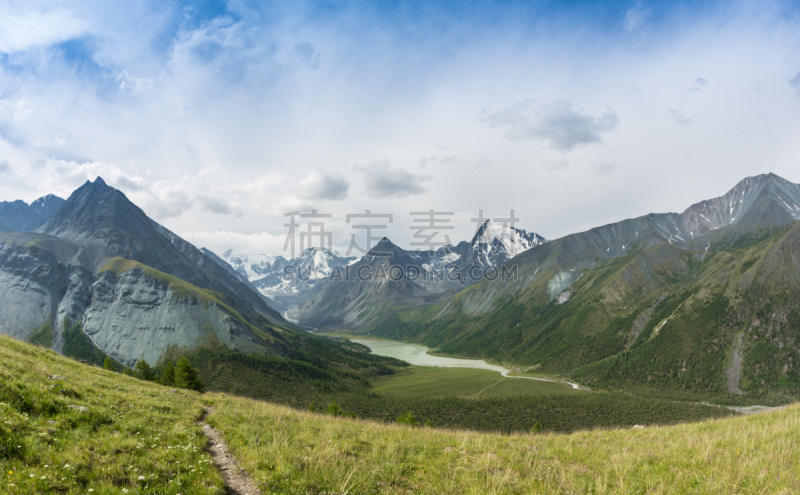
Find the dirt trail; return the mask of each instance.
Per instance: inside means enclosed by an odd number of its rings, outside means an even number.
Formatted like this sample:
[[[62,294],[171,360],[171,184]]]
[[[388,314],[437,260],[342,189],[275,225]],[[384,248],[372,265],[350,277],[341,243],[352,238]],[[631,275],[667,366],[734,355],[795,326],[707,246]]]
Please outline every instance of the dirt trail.
[[[214,461],[218,467],[228,488],[229,495],[261,495],[261,492],[254,481],[244,470],[240,468],[234,456],[229,453],[227,446],[222,434],[209,425],[204,423],[203,419],[214,412],[213,407],[207,407],[203,416],[198,424],[202,427],[203,434],[209,439],[210,443],[208,449],[211,454]]]

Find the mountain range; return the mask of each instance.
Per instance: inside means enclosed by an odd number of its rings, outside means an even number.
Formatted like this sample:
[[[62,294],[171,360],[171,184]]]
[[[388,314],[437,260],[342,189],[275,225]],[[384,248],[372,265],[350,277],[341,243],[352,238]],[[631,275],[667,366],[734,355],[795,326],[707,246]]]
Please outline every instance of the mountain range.
[[[65,200],[53,195],[47,195],[36,200],[29,205],[21,200],[17,200],[12,202],[0,201],[0,231],[31,231],[41,226],[52,217]]]
[[[385,238],[359,260],[312,247],[293,259],[226,252],[221,256],[194,246],[154,221],[119,191],[97,179],[80,187],[65,201],[50,195],[29,205],[22,202],[0,203],[0,220],[8,230],[0,234],[0,332],[66,353],[80,346],[129,366],[141,358],[155,365],[174,353],[217,347],[266,356],[292,356],[320,363],[321,356],[340,353],[342,367],[352,356],[329,343],[308,343],[297,327],[353,332],[424,343],[446,354],[482,358],[558,374],[594,388],[641,387],[698,398],[725,397],[779,398],[800,395],[800,186],[770,173],[742,180],[725,195],[692,205],[681,213],[652,213],[548,241],[536,234],[490,222],[481,225],[471,240],[430,252],[404,250]]]
[[[458,245],[442,247],[435,251],[412,251],[399,248],[386,239],[380,245],[373,248],[370,254],[381,253],[375,249],[386,249],[394,259],[392,266],[398,266],[398,260],[402,260],[413,272],[406,282],[412,282],[405,292],[409,294],[439,293],[465,287],[481,280],[486,271],[494,269],[520,253],[546,241],[541,235],[487,220],[478,229],[470,242],[462,241]],[[338,252],[317,247],[307,249],[298,256],[289,258],[264,254],[238,254],[229,249],[218,256],[206,251],[208,255],[224,266],[231,266],[240,276],[244,277],[266,297],[273,301],[272,306],[291,315],[300,315],[304,312],[301,306],[308,301],[317,297],[330,282],[336,282],[343,278],[344,272],[356,270],[365,263],[372,263],[374,256],[368,255],[369,259],[341,256]],[[341,287],[337,285],[327,292],[338,294]],[[304,315],[304,325],[316,323]],[[411,296],[407,303],[412,303],[416,296]]]
[[[446,353],[530,365],[545,371],[565,374],[582,383],[601,387],[644,386],[710,395],[748,395],[753,398],[800,392],[800,186],[772,174],[746,178],[724,196],[695,204],[681,213],[652,214],[611,224],[556,239],[524,251],[504,265],[517,276],[478,283],[439,303],[424,307],[384,310],[381,319],[362,329],[374,335],[423,342]]]
[[[318,247],[312,247],[304,250],[299,256],[287,258],[262,254],[234,254],[232,250],[227,250],[218,258],[221,262],[230,266],[239,274],[244,277],[264,296],[273,301],[272,307],[284,312],[290,308],[315,296],[322,288],[334,269],[343,267],[357,259],[353,257],[342,257],[338,252]]]
[[[141,358],[155,364],[171,349],[193,348],[213,341],[246,352],[282,354],[286,349],[283,328],[289,324],[260,295],[189,243],[152,220],[121,193],[99,178],[81,186],[34,232],[3,232],[0,236],[0,295],[3,315],[0,331],[23,340],[37,339],[58,351],[64,351],[65,334],[77,326],[98,350],[128,366]]]

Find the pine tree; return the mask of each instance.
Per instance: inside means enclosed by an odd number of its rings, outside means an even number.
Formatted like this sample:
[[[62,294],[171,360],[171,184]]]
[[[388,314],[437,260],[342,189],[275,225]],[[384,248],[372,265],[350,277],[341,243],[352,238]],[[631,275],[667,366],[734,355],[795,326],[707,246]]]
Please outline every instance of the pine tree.
[[[146,361],[141,359],[136,362],[135,367],[136,378],[137,377],[142,380],[151,381],[155,378],[152,369]]]
[[[199,380],[197,370],[194,369],[186,357],[183,357],[178,363],[175,369],[175,384],[180,387],[200,392],[204,392],[204,384]]]
[[[334,416],[338,416],[343,414],[343,411],[335,400],[333,400],[328,404],[327,409],[327,413]]]
[[[399,416],[396,420],[397,424],[398,423],[413,425],[418,425],[419,423],[415,415],[409,411],[405,415]]]
[[[116,367],[114,364],[113,360],[108,356],[106,356],[106,357],[103,364],[103,368],[107,370],[114,371],[116,371]]]
[[[163,370],[160,376],[159,382],[163,385],[168,386],[175,385],[175,367],[173,362],[169,361],[165,365]]]

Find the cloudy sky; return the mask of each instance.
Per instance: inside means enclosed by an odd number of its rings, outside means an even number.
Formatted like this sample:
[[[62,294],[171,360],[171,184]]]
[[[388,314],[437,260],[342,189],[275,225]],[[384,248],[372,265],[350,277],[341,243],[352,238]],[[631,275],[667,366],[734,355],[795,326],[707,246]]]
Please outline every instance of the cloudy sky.
[[[696,201],[722,195],[744,177],[771,171],[800,183],[800,9],[796,2],[666,2],[609,0],[602,2],[431,2],[427,1],[299,2],[148,0],[117,3],[0,0],[0,200],[32,200],[51,192],[66,198],[78,185],[99,175],[142,207],[148,215],[200,247],[281,254],[286,234],[284,213],[294,210],[332,214],[326,225],[340,251],[346,249],[352,230],[347,213],[393,213],[393,222],[385,233],[404,248],[413,240],[411,211],[453,212],[451,240],[470,239],[479,208],[486,217],[506,217],[513,208],[522,228],[553,238],[648,212],[681,211]]]

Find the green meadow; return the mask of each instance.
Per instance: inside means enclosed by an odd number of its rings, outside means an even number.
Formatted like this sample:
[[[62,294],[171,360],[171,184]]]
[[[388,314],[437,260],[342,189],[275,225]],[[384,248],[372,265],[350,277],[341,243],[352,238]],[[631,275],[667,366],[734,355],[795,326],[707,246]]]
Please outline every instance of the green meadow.
[[[565,383],[530,379],[505,377],[493,371],[467,368],[454,368],[410,366],[399,370],[392,375],[383,375],[372,380],[373,389],[376,393],[404,399],[443,397],[482,398],[487,397],[534,396],[550,394],[577,393],[591,393],[575,389]]]

